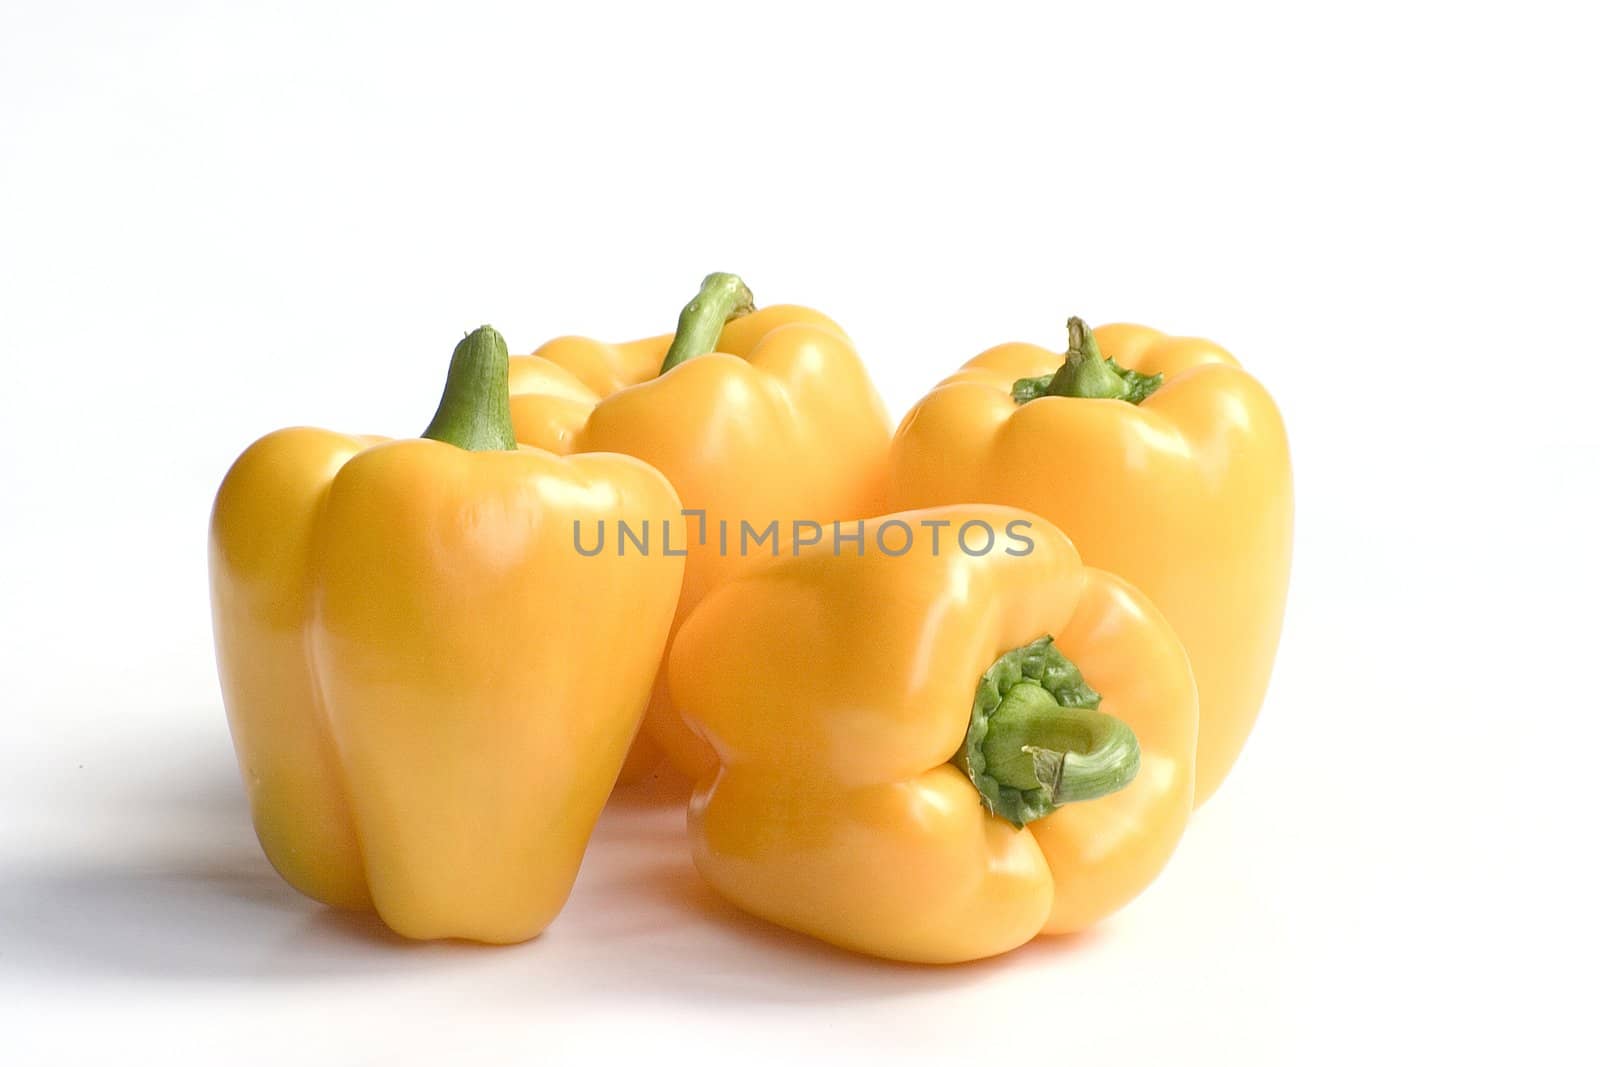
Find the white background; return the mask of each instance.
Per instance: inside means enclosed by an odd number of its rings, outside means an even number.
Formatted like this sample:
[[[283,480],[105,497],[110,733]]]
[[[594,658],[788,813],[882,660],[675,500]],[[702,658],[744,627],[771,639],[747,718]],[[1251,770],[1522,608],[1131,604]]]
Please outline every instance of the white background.
[[[1593,33],[1574,4],[1261,6],[752,4],[516,7],[5,3],[0,27],[0,1062],[334,1063],[721,1060],[879,1059],[898,1053],[971,1062],[1390,1062],[1401,1056],[1563,1061],[1593,1055],[1596,696],[1596,189]],[[1276,393],[1291,431],[1299,502],[1295,569],[1281,659],[1260,725],[1238,768],[1153,889],[1095,933],[976,966],[921,970],[853,958],[742,918],[701,887],[683,851],[680,808],[634,800],[607,814],[568,909],[538,941],[509,951],[406,944],[301,900],[271,874],[250,832],[213,673],[203,556],[209,498],[232,457],[259,434],[288,423],[405,435],[425,425],[460,331],[489,320],[522,352],[560,332],[625,338],[667,330],[702,273],[739,270],[761,299],[821,306],[850,329],[897,417],[931,383],[986,346],[1012,338],[1062,345],[1066,315],[1139,321],[1221,340]]]

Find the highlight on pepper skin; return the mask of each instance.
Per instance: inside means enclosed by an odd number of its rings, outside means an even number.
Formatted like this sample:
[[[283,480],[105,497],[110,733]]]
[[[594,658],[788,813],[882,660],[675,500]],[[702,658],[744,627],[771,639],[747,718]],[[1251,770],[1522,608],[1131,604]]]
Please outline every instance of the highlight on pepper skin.
[[[713,590],[685,620],[669,655],[672,698],[715,749],[718,765],[697,786],[689,811],[694,864],[718,892],[745,911],[843,948],[896,960],[947,964],[1004,953],[1040,934],[1083,930],[1128,902],[1158,874],[1184,831],[1192,801],[1197,699],[1188,660],[1174,632],[1146,597],[1118,577],[1082,565],[1070,540],[1043,520],[1016,509],[979,505],[924,510],[869,520],[869,531],[887,522],[1029,522],[1034,549],[1023,554],[937,552],[924,537],[902,555],[887,555],[870,536],[861,555],[813,547],[745,573]]]

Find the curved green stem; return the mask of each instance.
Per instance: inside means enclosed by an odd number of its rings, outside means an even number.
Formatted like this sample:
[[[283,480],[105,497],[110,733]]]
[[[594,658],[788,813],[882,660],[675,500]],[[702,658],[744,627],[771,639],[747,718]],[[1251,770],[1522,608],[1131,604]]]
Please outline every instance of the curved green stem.
[[[449,443],[470,451],[514,450],[517,446],[513,431],[509,400],[509,355],[505,339],[492,326],[484,325],[466,335],[453,352],[442,397],[436,412],[422,437]]]
[[[1046,636],[1000,657],[983,675],[977,691],[965,744],[956,761],[965,768],[988,809],[1019,828],[1071,802],[1094,799],[1126,787],[1138,773],[1141,753],[1134,732],[1121,720],[1097,710],[1101,697]]]
[[[713,351],[726,321],[752,312],[755,307],[751,291],[738,276],[726,273],[712,273],[705,278],[698,294],[682,309],[674,338],[663,361],[660,372],[664,374],[686,360]]]
[[[1162,374],[1147,375],[1121,367],[1112,359],[1103,356],[1092,332],[1081,318],[1073,317],[1068,322],[1069,347],[1062,366],[1054,374],[1016,380],[1012,388],[1012,397],[1019,405],[1046,396],[1055,396],[1123,400],[1133,404],[1140,403],[1160,387],[1163,380]]]

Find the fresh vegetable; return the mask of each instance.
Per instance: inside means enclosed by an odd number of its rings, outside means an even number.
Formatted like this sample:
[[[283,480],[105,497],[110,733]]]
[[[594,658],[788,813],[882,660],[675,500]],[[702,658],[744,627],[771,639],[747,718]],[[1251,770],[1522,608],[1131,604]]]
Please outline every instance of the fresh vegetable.
[[[1293,508],[1291,471],[1284,425],[1270,396],[1225,350],[1206,340],[1169,336],[1143,326],[1111,325],[1092,331],[1074,319],[1066,358],[1039,346],[1012,342],[985,351],[929,393],[904,419],[892,445],[889,501],[893,509],[982,501],[1025,508],[1050,520],[1070,536],[1087,563],[1125,577],[1151,598],[1180,635],[1188,651],[1199,688],[1201,713],[1196,786],[1197,804],[1214,793],[1237,758],[1259,712],[1278,643],[1290,565]]]
[[[261,845],[284,879],[312,898],[344,908],[373,907],[390,927],[409,937],[517,942],[540,933],[569,894],[586,842],[637,728],[675,609],[683,558],[662,553],[585,556],[573,550],[574,522],[671,523],[681,544],[685,535],[677,497],[664,476],[634,458],[612,455],[557,456],[517,446],[512,436],[506,342],[486,326],[457,345],[437,414],[422,439],[387,441],[304,428],[282,430],[257,441],[233,464],[217,495],[209,534],[214,632],[225,704]]]
[[[755,560],[790,551],[794,542],[812,536],[812,526],[881,512],[890,425],[882,403],[843,329],[818,311],[784,304],[756,310],[749,289],[733,274],[711,274],[681,314],[676,333],[617,345],[574,336],[549,341],[531,356],[512,359],[511,407],[518,441],[563,453],[620,452],[644,459],[668,476],[690,513],[688,553],[678,622],[712,589]],[[713,766],[713,754],[671,705],[662,676],[645,719],[646,738],[630,760],[630,777],[650,768],[653,742],[681,772],[695,778]],[[757,534],[774,534],[757,542],[742,534],[744,522]]]
[[[1004,953],[1041,933],[1080,931],[1126,903],[1156,876],[1177,843],[1190,813],[1197,707],[1193,677],[1177,635],[1142,594],[1112,574],[1083,566],[1067,537],[1046,522],[1016,509],[977,505],[903,513],[867,521],[859,545],[828,540],[739,575],[708,593],[683,624],[669,656],[674,703],[712,744],[721,765],[698,786],[690,806],[694,863],[717,891],[746,911],[844,948],[898,960],[951,963]]]

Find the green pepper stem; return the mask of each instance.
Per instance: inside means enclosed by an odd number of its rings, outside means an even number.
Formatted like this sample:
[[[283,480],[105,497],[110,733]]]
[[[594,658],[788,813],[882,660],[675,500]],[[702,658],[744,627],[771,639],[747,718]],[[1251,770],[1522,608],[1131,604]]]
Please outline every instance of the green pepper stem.
[[[1023,791],[1044,790],[1053,806],[1104,795],[1126,786],[1139,768],[1139,746],[1130,728],[1114,717],[1092,709],[1063,707],[1037,683],[1023,682],[1013,687],[990,718],[989,730],[982,746],[989,772],[1000,785]]]
[[[1100,359],[1104,358],[1093,332],[1081,317],[1071,316],[1067,323],[1069,344],[1068,350],[1069,354],[1076,352],[1081,353],[1085,356]]]
[[[1164,380],[1161,374],[1147,375],[1121,367],[1102,354],[1092,331],[1081,318],[1073,317],[1068,322],[1069,346],[1062,366],[1054,374],[1016,380],[1012,388],[1013,399],[1020,404],[1046,396],[1123,400],[1137,405],[1158,389]]]
[[[1046,636],[1002,656],[986,671],[978,685],[965,745],[956,760],[966,771],[988,809],[1019,828],[1072,802],[1094,799],[1124,788],[1139,773],[1140,749],[1134,732],[1121,720],[1097,710],[1101,697]]]
[[[1102,355],[1092,332],[1080,317],[1071,317],[1068,322],[1069,348],[1062,367],[1057,372],[1050,388],[1053,395],[1087,398],[1122,399],[1129,393],[1128,386]]]
[[[751,291],[738,276],[726,273],[712,273],[705,278],[698,294],[683,309],[678,320],[676,333],[661,366],[660,373],[664,374],[686,360],[713,351],[726,321],[751,313],[755,306]]]
[[[469,451],[508,451],[516,448],[509,403],[509,358],[507,345],[501,334],[490,326],[484,325],[466,335],[453,351],[445,385],[437,410],[422,437],[448,443]]]

